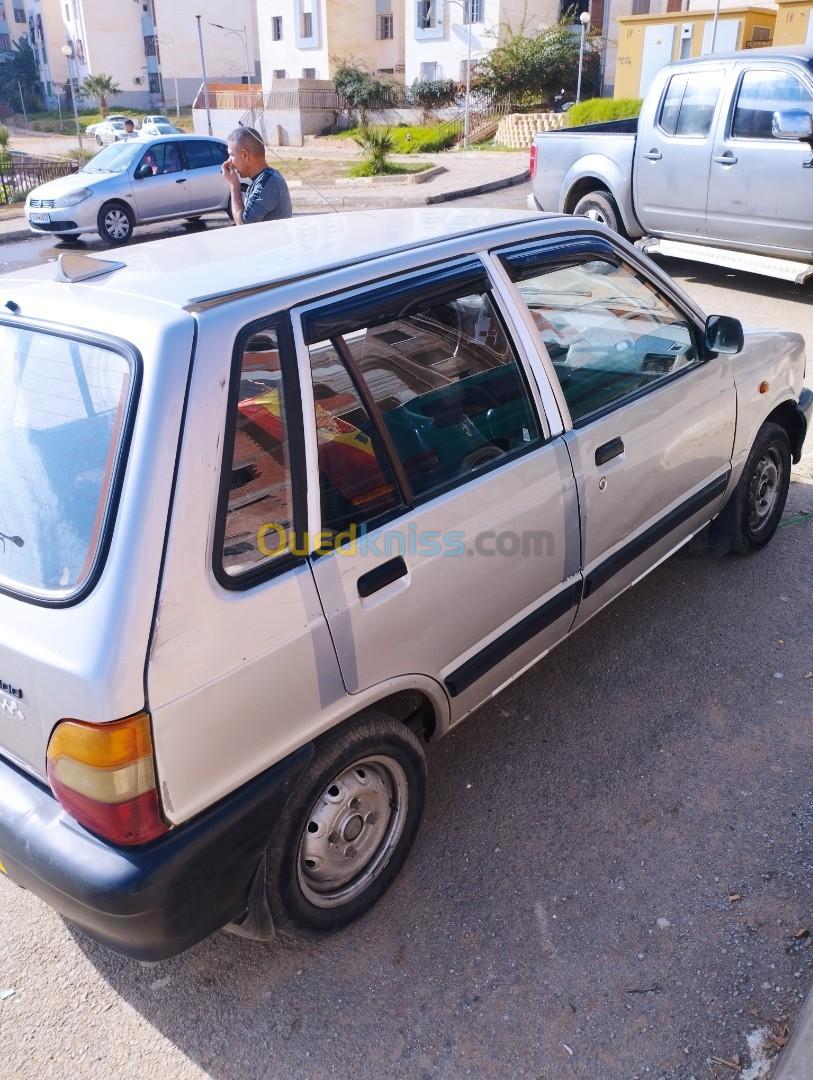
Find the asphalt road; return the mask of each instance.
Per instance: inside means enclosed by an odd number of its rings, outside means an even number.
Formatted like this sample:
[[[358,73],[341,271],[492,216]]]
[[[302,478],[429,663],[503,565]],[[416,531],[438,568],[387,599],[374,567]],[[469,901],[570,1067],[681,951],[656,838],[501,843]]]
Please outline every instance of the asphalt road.
[[[406,870],[378,908],[347,932],[315,946],[257,945],[220,934],[173,961],[148,968],[116,957],[81,936],[32,896],[0,880],[0,1077],[257,1079],[504,1078],[614,1080],[768,1076],[758,1061],[775,1051],[813,980],[811,889],[813,885],[811,739],[813,719],[813,444],[794,477],[784,523],[768,550],[751,559],[674,557],[430,752],[431,791],[425,823]],[[674,261],[667,267],[707,310],[738,314],[750,323],[799,328],[813,353],[813,292],[755,277]],[[40,240],[0,246],[0,265],[53,257]],[[522,205],[522,189],[479,199],[492,205]]]

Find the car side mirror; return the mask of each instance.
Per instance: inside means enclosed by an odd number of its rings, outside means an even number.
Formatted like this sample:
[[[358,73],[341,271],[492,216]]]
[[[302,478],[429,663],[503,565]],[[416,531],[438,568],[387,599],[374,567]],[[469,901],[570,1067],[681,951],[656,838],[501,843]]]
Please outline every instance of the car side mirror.
[[[151,166],[147,164],[142,164],[137,167],[134,175],[136,180],[141,180],[153,175]]]
[[[744,346],[744,334],[741,322],[734,317],[713,315],[708,317],[705,326],[705,341],[706,347],[710,352],[734,355],[740,353]]]
[[[808,140],[813,138],[813,116],[805,109],[789,109],[774,112],[772,119],[772,134],[774,138],[789,140]]]

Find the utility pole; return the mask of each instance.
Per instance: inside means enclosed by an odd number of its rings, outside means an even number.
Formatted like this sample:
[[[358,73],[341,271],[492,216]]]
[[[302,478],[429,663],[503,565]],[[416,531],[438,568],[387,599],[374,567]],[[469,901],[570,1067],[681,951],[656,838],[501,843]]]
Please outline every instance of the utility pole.
[[[208,133],[211,137],[213,133],[210,109],[209,105],[207,77],[206,71],[201,20],[202,20],[202,15],[196,15],[198,37],[199,42],[201,66],[203,81],[203,87],[206,109]]]
[[[25,104],[24,97],[20,80],[18,80],[18,86],[24,119],[26,126],[28,122],[27,119],[27,114]]]

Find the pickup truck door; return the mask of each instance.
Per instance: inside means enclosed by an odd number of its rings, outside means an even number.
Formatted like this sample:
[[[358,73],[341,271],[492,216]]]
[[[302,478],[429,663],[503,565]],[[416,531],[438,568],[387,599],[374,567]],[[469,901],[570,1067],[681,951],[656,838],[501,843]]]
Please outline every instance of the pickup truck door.
[[[720,124],[715,142],[708,188],[708,235],[710,239],[732,242],[747,248],[803,252],[808,258],[813,250],[813,170],[805,165],[811,158],[810,145],[780,140],[772,136],[772,118],[775,111],[805,109],[813,114],[813,82],[800,71],[754,63],[743,65],[736,83],[733,108]]]
[[[646,99],[639,121],[634,157],[633,176],[634,203],[637,216],[646,232],[658,236],[696,239],[705,235],[707,186],[714,136],[724,76],[722,67],[699,67],[673,73],[660,94],[656,84]]]
[[[576,624],[581,624],[620,591],[638,579],[707,522],[720,509],[728,481],[735,428],[736,395],[730,358],[705,354],[702,342],[702,319],[660,282],[602,238],[598,236],[518,247],[502,255],[503,263],[535,326],[540,353],[560,391],[565,433],[579,492],[584,590]]]

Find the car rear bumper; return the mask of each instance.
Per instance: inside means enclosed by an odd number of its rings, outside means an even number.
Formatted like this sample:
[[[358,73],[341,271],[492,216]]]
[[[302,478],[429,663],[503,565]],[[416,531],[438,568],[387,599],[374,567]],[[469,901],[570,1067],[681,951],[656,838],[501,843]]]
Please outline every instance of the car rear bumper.
[[[152,962],[178,954],[245,913],[253,876],[271,837],[271,833],[294,784],[312,757],[313,746],[309,743],[208,810],[154,842],[139,848],[118,848],[91,834],[64,812],[49,790],[4,760],[0,760],[0,860],[12,881],[30,890],[97,941],[123,955]]]

